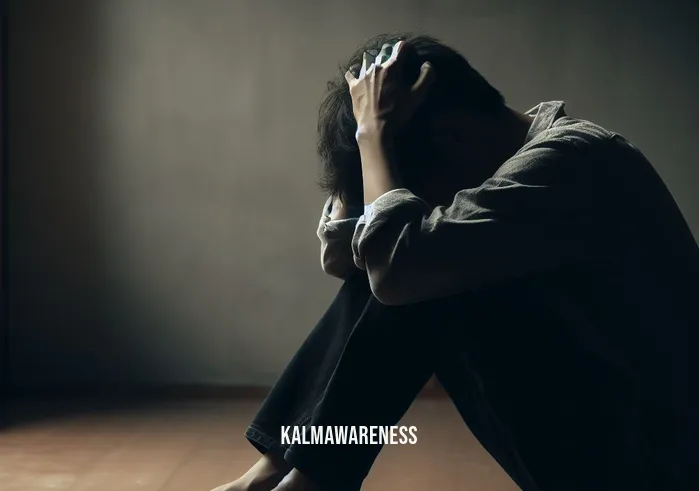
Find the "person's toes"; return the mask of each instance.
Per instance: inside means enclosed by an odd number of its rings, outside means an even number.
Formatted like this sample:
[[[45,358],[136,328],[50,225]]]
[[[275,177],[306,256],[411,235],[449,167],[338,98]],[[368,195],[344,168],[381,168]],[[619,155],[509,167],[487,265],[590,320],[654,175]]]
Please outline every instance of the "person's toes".
[[[296,469],[293,469],[290,473],[285,476],[273,491],[319,491],[318,487]]]
[[[211,490],[212,491],[243,491],[243,488],[239,486],[236,486],[237,481],[233,481],[219,486]]]

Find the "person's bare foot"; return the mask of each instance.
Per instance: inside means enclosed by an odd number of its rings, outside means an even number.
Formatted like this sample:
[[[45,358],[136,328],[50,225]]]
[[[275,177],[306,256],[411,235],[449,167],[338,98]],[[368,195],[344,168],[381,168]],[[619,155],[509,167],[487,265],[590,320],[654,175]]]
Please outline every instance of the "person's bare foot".
[[[272,491],[289,472],[292,468],[283,458],[269,454],[264,454],[243,476],[232,482],[216,487],[211,491]]]
[[[300,472],[296,469],[292,469],[272,491],[320,491],[318,487]]]

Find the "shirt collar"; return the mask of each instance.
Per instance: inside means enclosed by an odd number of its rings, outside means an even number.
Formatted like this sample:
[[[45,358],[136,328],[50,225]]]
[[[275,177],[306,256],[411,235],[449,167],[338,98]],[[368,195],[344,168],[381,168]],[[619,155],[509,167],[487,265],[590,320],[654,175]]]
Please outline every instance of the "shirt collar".
[[[542,102],[525,113],[526,115],[535,117],[525,139],[525,144],[529,142],[537,136],[541,132],[551,127],[556,120],[566,115],[564,110],[565,102],[563,101],[550,101],[546,102]]]

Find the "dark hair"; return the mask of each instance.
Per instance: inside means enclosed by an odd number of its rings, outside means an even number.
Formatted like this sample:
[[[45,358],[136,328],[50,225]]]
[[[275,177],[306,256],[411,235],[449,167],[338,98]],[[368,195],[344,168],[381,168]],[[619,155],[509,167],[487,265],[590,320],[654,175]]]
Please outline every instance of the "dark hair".
[[[435,81],[419,110],[404,133],[400,147],[412,146],[406,154],[414,157],[418,153],[424,155],[429,153],[429,143],[420,138],[420,123],[425,121],[425,116],[447,108],[456,108],[478,114],[494,113],[504,108],[504,97],[484,79],[459,53],[430,36],[407,33],[386,33],[371,38],[351,56],[347,63],[339,66],[339,74],[327,84],[327,92],[319,108],[317,149],[322,165],[322,171],[319,184],[327,194],[341,197],[347,204],[362,205],[362,177],[358,145],[355,139],[356,123],[353,113],[349,88],[344,76],[349,69],[361,64],[364,51],[376,57],[385,43],[393,44],[400,40],[405,40],[408,51],[404,66],[406,82],[412,84],[417,79],[421,65],[427,60],[431,63],[436,75]],[[407,181],[406,170],[401,166],[402,177]]]

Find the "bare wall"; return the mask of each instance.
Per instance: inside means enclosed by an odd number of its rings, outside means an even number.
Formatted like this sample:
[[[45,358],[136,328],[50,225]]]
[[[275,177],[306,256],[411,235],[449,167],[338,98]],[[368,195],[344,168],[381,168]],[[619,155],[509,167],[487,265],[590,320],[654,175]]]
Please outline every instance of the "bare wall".
[[[436,1],[140,0],[13,1],[10,23],[10,83],[9,256],[11,377],[15,385],[29,387],[115,382],[271,384],[340,286],[320,271],[315,231],[322,198],[315,186],[318,165],[314,150],[316,109],[328,78],[361,39],[385,30],[422,30],[455,45],[504,93],[513,107],[524,111],[541,100],[564,99],[573,115],[591,119],[627,135],[646,152],[670,187],[696,234],[699,230],[697,142],[697,8],[623,2],[634,8],[611,7],[595,1],[578,7],[553,1]]]

